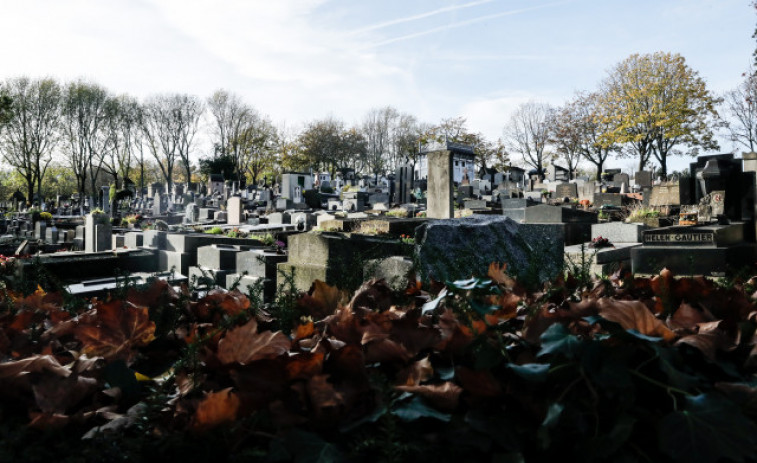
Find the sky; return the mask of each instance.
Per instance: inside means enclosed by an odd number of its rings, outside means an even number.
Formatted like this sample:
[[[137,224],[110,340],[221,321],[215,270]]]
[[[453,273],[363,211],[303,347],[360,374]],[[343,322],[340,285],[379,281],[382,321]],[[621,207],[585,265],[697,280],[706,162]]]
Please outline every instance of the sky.
[[[502,129],[517,106],[530,100],[560,105],[580,91],[593,91],[613,66],[634,53],[672,52],[681,54],[716,95],[735,88],[750,65],[756,42],[752,38],[757,18],[749,0],[358,0],[0,0],[0,78],[53,76],[63,82],[80,78],[96,82],[116,93],[126,93],[141,98],[157,93],[178,92],[207,97],[220,87],[238,94],[277,124],[297,131],[307,121],[333,116],[350,125],[360,123],[369,109],[389,105],[431,124],[452,117],[466,117],[468,129],[494,140],[502,136]],[[720,152],[733,151],[732,143],[722,138]],[[633,161],[619,159],[614,167],[624,168]],[[688,161],[672,162],[673,169]]]

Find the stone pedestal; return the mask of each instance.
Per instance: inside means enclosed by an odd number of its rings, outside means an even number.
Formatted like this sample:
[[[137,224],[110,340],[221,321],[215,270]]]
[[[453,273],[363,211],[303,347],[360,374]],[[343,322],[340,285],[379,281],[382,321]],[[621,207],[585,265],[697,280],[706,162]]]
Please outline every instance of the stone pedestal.
[[[452,152],[447,150],[441,150],[427,153],[428,163],[428,180],[427,199],[428,203],[427,214],[427,218],[446,219],[454,217],[453,198],[453,177]]]
[[[227,202],[227,225],[239,225],[244,223],[244,214],[242,206],[242,201],[241,197],[234,196],[229,198]]]

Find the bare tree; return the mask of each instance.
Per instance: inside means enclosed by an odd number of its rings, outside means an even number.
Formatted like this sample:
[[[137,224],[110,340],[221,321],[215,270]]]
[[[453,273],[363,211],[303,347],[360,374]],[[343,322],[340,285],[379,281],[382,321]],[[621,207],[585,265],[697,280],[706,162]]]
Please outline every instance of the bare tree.
[[[179,95],[172,95],[173,108],[172,115],[176,119],[177,153],[185,170],[187,185],[191,180],[191,162],[190,158],[193,142],[197,132],[200,118],[204,110],[204,106],[201,100],[197,97],[185,94]]]
[[[530,101],[519,106],[504,129],[504,141],[507,148],[511,151],[522,155],[525,163],[535,168],[542,176],[545,161],[550,157],[547,147],[549,139],[549,128],[548,119],[551,109],[547,104]]]
[[[57,130],[60,119],[60,108],[61,92],[59,84],[52,79],[31,80],[26,76],[5,81],[4,92],[11,100],[11,116],[0,132],[0,152],[4,160],[22,175],[27,187],[28,200],[32,201],[35,190],[41,196],[41,182],[52,159],[51,152],[58,140]]]
[[[157,95],[149,98],[145,103],[142,124],[145,143],[150,152],[157,162],[168,190],[172,187],[173,181],[174,169],[179,153],[181,119],[179,106],[179,99],[174,95]]]
[[[750,72],[744,74],[745,79],[736,89],[726,93],[724,100],[727,111],[734,121],[729,126],[731,140],[744,146],[753,153],[757,144],[757,76],[751,69]]]
[[[116,187],[120,188],[119,178],[128,179],[135,159],[139,160],[137,155],[141,153],[140,149],[142,134],[140,128],[140,110],[139,103],[133,98],[125,95],[108,100],[108,129],[111,142],[111,148],[104,157],[103,168],[107,173],[113,177]]]
[[[82,199],[86,193],[86,183],[89,178],[91,195],[97,198],[96,182],[102,166],[104,158],[111,147],[111,139],[108,124],[109,113],[108,106],[109,95],[106,89],[96,84],[83,81],[68,83],[65,88],[62,107],[63,117],[62,131],[66,142],[64,153],[68,163],[77,179],[77,188]]]
[[[366,151],[365,166],[369,172],[377,176],[385,171],[389,163],[390,151],[392,147],[392,142],[391,137],[395,123],[399,116],[398,111],[394,108],[388,106],[383,108],[374,108],[369,111],[364,120],[363,125],[363,131],[366,142]]]
[[[261,118],[252,106],[245,104],[239,96],[222,89],[216,91],[208,100],[208,107],[214,123],[213,141],[217,154],[231,156],[237,168],[237,178],[240,182],[245,170],[242,164],[242,148],[239,144],[244,141],[243,132]]]

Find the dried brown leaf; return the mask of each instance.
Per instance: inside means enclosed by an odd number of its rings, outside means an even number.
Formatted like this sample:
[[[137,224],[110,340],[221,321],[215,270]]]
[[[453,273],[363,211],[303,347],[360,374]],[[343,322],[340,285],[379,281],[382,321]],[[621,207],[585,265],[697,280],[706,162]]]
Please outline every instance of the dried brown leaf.
[[[248,323],[229,331],[219,343],[217,357],[222,364],[236,363],[245,364],[261,359],[279,356],[289,351],[291,344],[289,338],[280,331],[275,332],[267,331],[257,334],[257,323],[255,319],[251,319]]]

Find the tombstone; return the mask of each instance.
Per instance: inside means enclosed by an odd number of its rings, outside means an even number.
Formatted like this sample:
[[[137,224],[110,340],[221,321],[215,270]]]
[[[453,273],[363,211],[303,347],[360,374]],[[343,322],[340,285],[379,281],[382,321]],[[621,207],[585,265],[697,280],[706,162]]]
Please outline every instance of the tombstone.
[[[34,238],[40,240],[45,240],[46,236],[45,231],[46,233],[46,222],[42,220],[39,220],[34,223]]]
[[[657,274],[664,266],[677,275],[702,275],[720,277],[733,273],[753,264],[755,257],[755,243],[746,241],[746,234],[753,225],[741,222],[728,225],[671,226],[652,229],[642,232],[642,246],[631,250],[632,269],[633,273],[648,274]]]
[[[104,184],[101,188],[102,190],[101,194],[102,202],[101,200],[102,209],[105,214],[110,214],[110,187]]]
[[[612,180],[616,187],[622,188],[622,185],[625,184],[627,189],[628,185],[629,187],[630,180],[628,174],[624,173],[614,174]]]
[[[85,250],[85,231],[86,227],[84,225],[80,225],[75,227],[75,235],[73,239],[73,247],[79,250]]]
[[[427,218],[447,219],[454,217],[453,200],[453,158],[455,151],[449,143],[434,145],[430,149],[433,151],[427,152],[428,174],[427,205]]]
[[[165,212],[165,207],[164,203],[161,198],[160,194],[157,194],[154,199],[153,202],[153,211],[152,209],[153,216],[160,216],[164,214]]]
[[[101,214],[88,214],[85,219],[85,252],[89,253],[94,252],[100,252],[110,250],[112,245],[112,228],[108,216]]]
[[[599,208],[603,206],[621,207],[623,203],[623,195],[612,193],[595,193],[594,196],[593,203],[595,208]]]
[[[458,199],[474,199],[473,188],[473,186],[469,185],[460,185],[458,188]]]
[[[185,222],[190,223],[194,223],[198,221],[199,209],[195,203],[188,203],[185,209]]]
[[[411,202],[413,183],[413,174],[414,176],[413,166],[409,164],[401,165],[397,170],[396,175],[395,197],[394,200],[395,203],[404,204]]]
[[[244,213],[242,205],[242,200],[239,196],[235,196],[229,198],[227,202],[227,211],[228,213],[227,224],[232,225],[241,225],[244,221]]]
[[[58,229],[54,226],[46,230],[45,235],[45,241],[48,243],[54,244],[58,243],[59,239],[59,233]]]
[[[551,182],[566,182],[570,180],[569,170],[563,167],[553,164],[549,164],[546,169],[546,178]]]
[[[269,225],[274,225],[291,224],[291,214],[287,212],[276,212],[267,215]]]
[[[652,172],[648,171],[640,171],[635,173],[635,183],[642,189],[652,187]]]
[[[568,198],[571,199],[578,199],[578,185],[575,183],[562,183],[557,185],[556,186],[555,194],[558,199]]]

